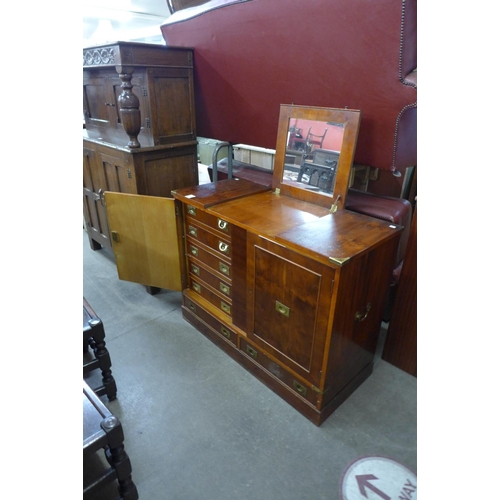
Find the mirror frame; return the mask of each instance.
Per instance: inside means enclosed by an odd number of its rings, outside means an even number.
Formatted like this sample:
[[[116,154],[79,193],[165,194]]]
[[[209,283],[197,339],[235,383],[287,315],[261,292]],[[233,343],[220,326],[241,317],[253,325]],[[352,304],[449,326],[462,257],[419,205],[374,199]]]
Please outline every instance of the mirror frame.
[[[273,179],[272,184],[273,190],[279,189],[280,194],[329,208],[335,205],[335,210],[343,208],[347,192],[351,167],[352,167],[361,118],[361,111],[349,109],[314,107],[281,104],[280,109]],[[285,157],[290,119],[301,119],[342,124],[344,129],[334,188],[331,196],[323,194],[303,188],[296,187],[283,180]]]

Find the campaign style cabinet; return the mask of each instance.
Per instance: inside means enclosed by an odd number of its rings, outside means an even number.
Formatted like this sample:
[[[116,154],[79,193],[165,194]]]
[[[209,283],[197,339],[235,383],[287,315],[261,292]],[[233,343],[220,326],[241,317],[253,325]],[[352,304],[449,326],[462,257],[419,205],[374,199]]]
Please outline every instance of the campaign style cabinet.
[[[283,161],[275,167],[272,189],[240,178],[173,190],[173,199],[108,192],[105,197],[119,277],[146,285],[182,291],[183,300],[182,311],[186,320],[316,425],[320,425],[371,373],[387,290],[398,246],[401,227],[343,209],[342,203],[347,187],[350,163],[338,172],[333,193],[311,192],[309,184],[296,185],[283,175],[285,151],[284,146],[277,157]],[[288,107],[280,119],[289,119],[288,114],[303,116],[296,108]],[[342,114],[324,117],[324,121],[341,122]],[[345,137],[349,137],[351,122],[346,119]],[[339,163],[346,159],[349,150],[343,148]]]
[[[110,191],[169,197],[172,189],[198,184],[197,149],[194,104],[193,71],[193,49],[129,42],[117,42],[100,46],[90,47],[83,50],[83,108],[84,122],[83,145],[83,188],[84,216],[92,249],[111,246],[110,235],[103,192]]]

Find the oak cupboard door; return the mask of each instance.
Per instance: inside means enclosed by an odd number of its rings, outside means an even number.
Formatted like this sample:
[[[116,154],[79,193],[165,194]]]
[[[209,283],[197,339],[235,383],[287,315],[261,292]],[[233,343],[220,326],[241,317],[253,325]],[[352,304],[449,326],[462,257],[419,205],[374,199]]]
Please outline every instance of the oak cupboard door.
[[[182,238],[178,236],[182,232],[181,210],[173,199],[160,197],[111,192],[105,192],[105,198],[113,251],[115,256],[118,275],[121,280],[135,282],[143,285],[177,291],[181,291],[185,282],[184,253],[182,246]]]
[[[83,150],[83,194],[84,216],[90,244],[94,250],[98,249],[101,245],[110,248],[111,244],[105,205],[104,204],[103,193],[108,189],[104,172],[98,162],[96,150],[84,147]]]
[[[148,68],[147,73],[148,91],[151,97],[151,117],[150,124],[152,135],[155,139],[154,145],[172,144],[192,141],[196,141],[196,129],[194,103],[193,68],[174,68]]]

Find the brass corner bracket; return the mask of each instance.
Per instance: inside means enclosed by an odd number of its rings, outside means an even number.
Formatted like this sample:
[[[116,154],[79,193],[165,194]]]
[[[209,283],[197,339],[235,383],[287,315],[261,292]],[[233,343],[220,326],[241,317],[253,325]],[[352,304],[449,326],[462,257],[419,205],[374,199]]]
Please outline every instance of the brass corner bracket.
[[[351,257],[341,258],[329,257],[328,260],[333,263],[341,267],[344,264],[351,259],[349,258]]]

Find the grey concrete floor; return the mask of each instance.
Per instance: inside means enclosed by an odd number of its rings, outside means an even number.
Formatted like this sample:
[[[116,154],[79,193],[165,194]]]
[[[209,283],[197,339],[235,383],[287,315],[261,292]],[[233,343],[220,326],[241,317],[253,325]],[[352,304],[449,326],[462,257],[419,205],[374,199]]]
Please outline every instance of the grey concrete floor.
[[[417,465],[417,379],[377,357],[374,371],[367,381],[318,428],[232,360],[182,318],[180,293],[162,290],[158,295],[149,295],[144,286],[118,280],[113,254],[107,250],[91,251],[85,230],[83,236],[83,294],[103,321],[118,391],[117,400],[110,402],[102,398],[110,410],[121,420],[125,434],[125,446],[132,463],[132,475],[141,499],[148,500],[268,500],[327,500],[341,498],[339,490],[344,472],[353,461],[365,456],[382,456],[395,460],[416,473]]]

